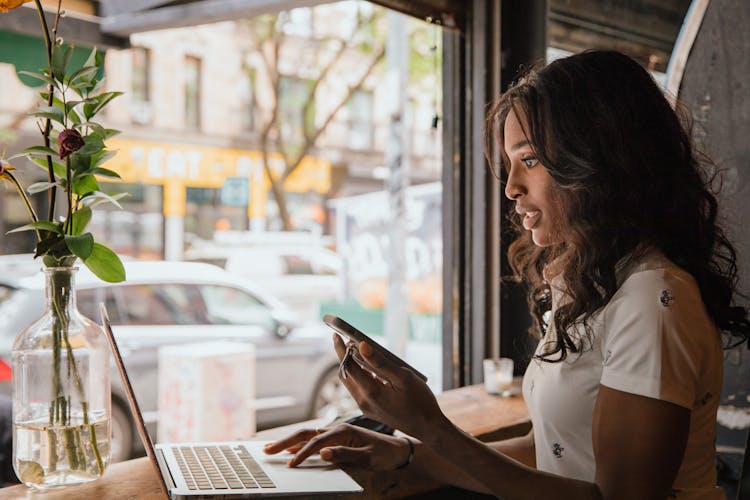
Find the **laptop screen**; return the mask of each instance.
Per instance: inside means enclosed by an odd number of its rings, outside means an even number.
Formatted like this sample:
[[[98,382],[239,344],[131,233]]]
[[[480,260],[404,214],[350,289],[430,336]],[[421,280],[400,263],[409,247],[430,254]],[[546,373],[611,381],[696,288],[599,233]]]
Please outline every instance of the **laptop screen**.
[[[138,404],[123,362],[117,343],[113,334],[108,314],[104,303],[100,303],[100,313],[106,336],[109,342],[115,362],[119,371],[131,410],[140,436],[144,445],[146,452],[158,478],[162,490],[167,497],[169,497],[168,489],[158,465],[153,443],[148,433]]]

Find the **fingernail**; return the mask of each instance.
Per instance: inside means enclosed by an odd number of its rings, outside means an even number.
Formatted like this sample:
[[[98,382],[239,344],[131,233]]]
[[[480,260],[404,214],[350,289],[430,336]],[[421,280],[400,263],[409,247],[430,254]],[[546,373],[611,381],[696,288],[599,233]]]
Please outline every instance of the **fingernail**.
[[[360,353],[366,356],[368,356],[372,353],[372,349],[369,344],[370,343],[364,342],[360,342],[359,347]]]
[[[327,448],[322,448],[319,452],[320,457],[325,460],[330,461],[333,457],[333,453],[331,449]]]

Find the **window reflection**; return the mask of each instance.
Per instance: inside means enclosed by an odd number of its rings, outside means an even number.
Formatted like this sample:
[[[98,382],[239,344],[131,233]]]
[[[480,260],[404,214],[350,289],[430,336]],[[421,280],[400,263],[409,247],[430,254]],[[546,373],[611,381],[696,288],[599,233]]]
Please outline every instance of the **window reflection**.
[[[201,297],[206,309],[207,322],[214,324],[253,325],[259,325],[269,329],[273,329],[274,321],[269,309],[256,298],[244,291],[232,287],[213,285],[204,285],[199,287]]]

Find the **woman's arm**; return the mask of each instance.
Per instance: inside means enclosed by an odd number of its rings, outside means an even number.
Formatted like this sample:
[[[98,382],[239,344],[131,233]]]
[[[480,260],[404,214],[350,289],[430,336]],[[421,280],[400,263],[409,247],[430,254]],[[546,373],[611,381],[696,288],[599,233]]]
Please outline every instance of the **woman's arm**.
[[[683,456],[689,430],[690,410],[672,403],[600,386],[594,411],[591,435],[596,461],[595,482],[587,482],[542,472],[512,458],[468,435],[453,425],[441,411],[430,389],[409,371],[390,363],[365,345],[360,344],[360,352],[390,383],[384,385],[353,363],[348,369],[349,375],[343,382],[365,414],[422,440],[423,444],[455,467],[463,470],[483,486],[482,490],[510,500],[554,497],[558,499],[664,499],[669,495]]]
[[[440,485],[451,485],[474,491],[490,493],[484,486],[461,467],[457,466],[435,451],[414,438],[409,438],[414,445],[414,454],[412,462],[408,464],[409,447],[402,437],[390,436],[347,424],[341,424],[323,433],[313,429],[300,430],[276,442],[266,445],[265,453],[273,454],[286,450],[297,454],[288,465],[297,466],[312,454],[319,453],[325,460],[338,464],[351,464],[375,470],[394,470],[407,463],[408,471],[431,479]],[[490,444],[520,456],[528,455],[528,451],[524,449],[528,443],[532,433],[530,435]]]
[[[533,428],[526,435],[495,442],[488,443],[488,446],[509,457],[531,468],[536,468],[536,461]]]
[[[415,448],[414,461],[410,467],[415,471],[442,484],[448,484],[477,492],[489,493],[488,489],[479,481],[465,470],[465,467],[460,467],[421,442],[415,440]],[[486,444],[488,446],[528,467],[535,467],[535,460],[533,434],[533,430],[526,435]]]
[[[665,499],[670,495],[673,482],[681,463],[687,439],[690,417],[690,410],[668,402],[628,393],[600,386],[593,422],[593,443],[596,460],[595,483],[576,480],[542,472],[520,463],[487,446],[461,431],[446,419],[442,420],[425,439],[425,445],[439,450],[452,450],[442,456],[457,466],[464,464],[464,469],[484,487],[480,489],[510,500],[543,498],[570,499]]]

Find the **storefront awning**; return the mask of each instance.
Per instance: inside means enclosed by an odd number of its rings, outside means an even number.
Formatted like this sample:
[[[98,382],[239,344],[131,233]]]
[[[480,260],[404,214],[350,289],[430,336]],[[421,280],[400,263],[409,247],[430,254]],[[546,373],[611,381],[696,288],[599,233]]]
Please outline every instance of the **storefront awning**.
[[[5,31],[0,31],[0,63],[9,63],[14,65],[17,73],[24,71],[38,72],[47,65],[46,52],[44,41],[38,37]],[[72,67],[81,67],[91,52],[91,47],[75,46],[71,62]],[[39,80],[18,73],[19,81],[30,87],[36,87],[40,85]]]

